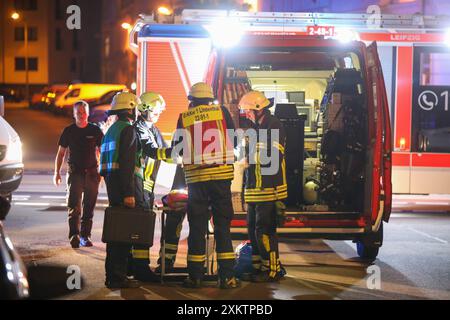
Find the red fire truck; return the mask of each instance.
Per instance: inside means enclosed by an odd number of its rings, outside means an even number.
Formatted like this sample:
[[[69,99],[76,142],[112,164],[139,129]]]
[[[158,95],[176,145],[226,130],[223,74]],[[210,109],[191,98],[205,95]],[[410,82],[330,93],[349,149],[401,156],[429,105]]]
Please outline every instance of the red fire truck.
[[[376,28],[367,23],[369,15],[351,15],[295,13],[260,13],[199,10],[186,10],[170,24],[157,23],[153,16],[141,16],[130,34],[130,47],[138,56],[138,94],[149,90],[161,93],[167,101],[168,109],[157,124],[166,137],[170,140],[179,113],[186,110],[188,89],[196,82],[205,81],[213,85],[219,102],[229,109],[237,126],[241,128],[241,120],[237,106],[240,97],[250,90],[259,90],[275,100],[274,113],[286,124],[288,135],[286,150],[288,181],[288,220],[278,233],[311,238],[344,239],[354,240],[362,257],[375,258],[383,240],[383,222],[389,222],[392,195],[391,168],[394,163],[394,186],[398,192],[417,192],[414,182],[418,179],[415,175],[431,172],[439,165],[443,175],[450,173],[442,168],[450,166],[449,155],[428,152],[440,147],[440,131],[416,126],[414,120],[428,125],[431,120],[423,121],[413,115],[415,96],[419,96],[427,109],[438,109],[439,102],[430,99],[436,95],[442,99],[448,98],[448,91],[436,92],[430,89],[425,94],[413,91],[415,70],[412,66],[414,58],[429,64],[419,72],[420,84],[432,84],[436,81],[432,64],[435,59],[445,62],[444,33],[427,34],[426,29],[403,32],[411,28],[417,17],[384,16]],[[246,234],[245,209],[241,199],[243,172],[237,163],[235,180],[232,187],[236,214],[232,225],[234,234]],[[425,26],[430,22],[430,17],[421,17]],[[391,135],[391,118],[397,122]],[[415,43],[428,44],[415,50]],[[442,190],[432,189],[428,192],[446,192]],[[392,154],[392,140],[396,150]],[[415,135],[419,137],[420,143],[414,140]]]

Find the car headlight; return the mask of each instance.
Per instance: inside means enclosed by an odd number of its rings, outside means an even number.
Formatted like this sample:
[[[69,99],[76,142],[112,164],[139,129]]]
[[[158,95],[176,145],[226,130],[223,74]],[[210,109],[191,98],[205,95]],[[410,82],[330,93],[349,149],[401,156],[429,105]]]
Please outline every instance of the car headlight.
[[[16,137],[10,144],[7,149],[6,157],[5,157],[7,161],[15,161],[22,162],[22,144],[20,138]]]

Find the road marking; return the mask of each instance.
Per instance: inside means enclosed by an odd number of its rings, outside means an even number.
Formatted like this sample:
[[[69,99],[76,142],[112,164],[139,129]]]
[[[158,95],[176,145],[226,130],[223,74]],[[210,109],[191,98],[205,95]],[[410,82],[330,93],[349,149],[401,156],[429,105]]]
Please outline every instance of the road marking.
[[[416,205],[430,205],[435,206],[442,205],[446,206],[450,205],[450,203],[448,202],[415,202]]]
[[[28,201],[30,197],[31,196],[12,196],[12,200],[15,201]]]
[[[437,237],[432,236],[426,233],[415,229],[411,227],[408,227],[409,230],[426,237],[434,240],[444,244],[448,244],[448,242],[444,240]]]
[[[25,202],[27,203],[23,202],[13,202],[13,205],[22,206],[50,206],[50,203],[41,203]]]
[[[42,196],[39,198],[44,199],[66,199],[66,196]]]

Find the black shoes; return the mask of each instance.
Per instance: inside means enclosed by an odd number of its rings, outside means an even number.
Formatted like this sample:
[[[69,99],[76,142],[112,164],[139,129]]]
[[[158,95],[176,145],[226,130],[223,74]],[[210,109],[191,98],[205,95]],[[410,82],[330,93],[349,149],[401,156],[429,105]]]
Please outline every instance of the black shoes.
[[[271,276],[270,273],[270,271],[259,271],[251,276],[251,281],[257,283],[272,282],[276,282],[280,281],[282,277],[280,273],[276,273],[275,276]]]
[[[80,241],[80,246],[85,247],[93,247],[93,245],[92,240],[88,237],[81,237],[79,243]]]
[[[105,282],[105,286],[110,289],[120,289],[135,288],[139,288],[141,284],[140,283],[139,281],[132,279],[124,279],[126,280],[118,281],[107,281]]]
[[[70,243],[72,247],[72,248],[76,249],[82,247],[93,247],[93,243],[91,239],[88,237],[81,237],[81,238],[77,235],[75,235],[70,238]]]
[[[231,278],[223,279],[219,279],[218,286],[222,289],[233,289],[241,287],[241,283],[237,278],[233,277]],[[203,286],[203,281],[199,279],[197,279],[187,278],[183,283],[183,287],[188,288],[195,289],[204,287]]]
[[[140,281],[143,282],[158,282],[160,281],[160,277],[153,272],[149,267],[148,269],[140,270],[136,270],[133,272],[134,276],[135,279]]]
[[[199,288],[203,287],[203,285],[202,280],[198,279],[194,279],[188,278],[186,279],[185,279],[183,283],[183,287],[188,288]]]
[[[75,235],[70,238],[70,243],[72,248],[76,249],[80,247],[80,239],[78,235]]]
[[[238,288],[242,285],[241,284],[240,280],[235,277],[231,277],[233,278],[223,279],[219,279],[219,287],[222,289],[233,289]]]

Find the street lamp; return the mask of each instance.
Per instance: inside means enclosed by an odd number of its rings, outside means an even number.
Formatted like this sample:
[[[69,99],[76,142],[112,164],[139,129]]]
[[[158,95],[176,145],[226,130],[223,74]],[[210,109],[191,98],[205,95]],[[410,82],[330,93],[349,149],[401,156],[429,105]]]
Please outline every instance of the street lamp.
[[[121,27],[125,30],[130,31],[132,28],[131,24],[127,22],[125,22],[121,24]]]
[[[164,6],[162,6],[158,8],[158,13],[165,16],[169,16],[172,15],[172,10],[171,10],[168,8]]]
[[[22,21],[24,25],[24,35],[25,55],[25,69],[26,75],[25,73],[26,91],[26,101],[29,102],[29,78],[28,49],[28,25],[24,19],[22,19]],[[18,21],[21,20],[21,16],[18,12],[14,12],[11,16],[11,17],[14,21]]]

